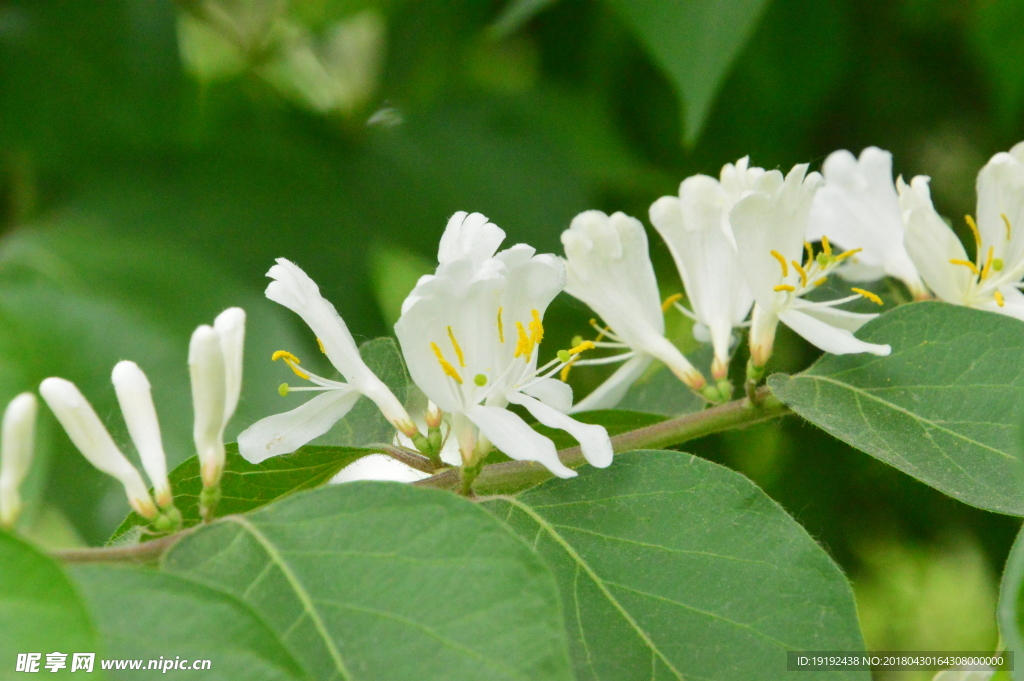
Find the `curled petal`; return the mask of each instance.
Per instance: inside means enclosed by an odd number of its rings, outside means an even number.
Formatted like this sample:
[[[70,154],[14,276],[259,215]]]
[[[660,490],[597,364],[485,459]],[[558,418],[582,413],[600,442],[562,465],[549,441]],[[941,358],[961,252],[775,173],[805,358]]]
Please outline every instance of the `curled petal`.
[[[521,393],[513,393],[508,396],[509,401],[522,406],[541,423],[546,426],[566,431],[579,442],[584,456],[591,465],[600,468],[609,467],[613,458],[613,449],[606,429],[602,426],[582,423],[539,401]]]
[[[890,354],[892,348],[888,345],[872,344],[859,340],[849,331],[843,328],[838,328],[818,319],[804,312],[791,309],[778,312],[778,318],[796,333],[815,346],[834,355],[861,353],[865,352],[881,356],[886,356]]]
[[[542,464],[558,477],[563,478],[576,477],[576,473],[561,462],[552,441],[535,431],[517,415],[503,408],[484,406],[475,406],[467,411],[466,415],[479,429],[486,438],[508,456],[517,460],[535,461]]]
[[[239,454],[251,463],[259,463],[270,457],[290,453],[328,431],[334,424],[348,413],[360,397],[360,393],[354,389],[333,389],[318,395],[295,409],[261,419],[241,433],[238,438]]]

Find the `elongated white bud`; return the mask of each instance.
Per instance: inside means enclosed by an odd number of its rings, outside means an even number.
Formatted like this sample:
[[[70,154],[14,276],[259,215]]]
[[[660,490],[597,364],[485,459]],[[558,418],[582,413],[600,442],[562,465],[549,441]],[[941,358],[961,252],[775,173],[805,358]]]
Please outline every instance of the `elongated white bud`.
[[[6,408],[0,430],[0,527],[13,527],[21,511],[20,485],[27,474],[34,450],[34,429],[37,411],[37,402],[33,393],[22,393],[13,399]]]
[[[213,326],[219,337],[224,360],[225,376],[225,400],[223,421],[225,426],[234,414],[240,395],[242,379],[244,341],[246,316],[243,309],[235,307],[225,310],[217,316]]]
[[[194,441],[201,468],[202,479],[205,487],[212,487],[218,484],[224,466],[225,456],[223,437],[225,418],[226,392],[226,374],[225,361],[219,334],[212,326],[204,325],[197,328],[191,338],[189,350],[189,362],[194,412]]]
[[[124,487],[130,504],[134,510],[147,519],[154,519],[157,514],[157,509],[140,474],[118,448],[89,403],[74,384],[64,379],[53,377],[44,380],[40,386],[40,393],[63,427],[71,440],[80,451],[97,469],[118,479]]]
[[[162,508],[169,506],[173,500],[171,489],[167,474],[166,459],[156,412],[152,398],[150,384],[144,373],[133,361],[121,361],[114,367],[111,377],[128,431],[137,449],[144,469],[153,487],[157,504]]]

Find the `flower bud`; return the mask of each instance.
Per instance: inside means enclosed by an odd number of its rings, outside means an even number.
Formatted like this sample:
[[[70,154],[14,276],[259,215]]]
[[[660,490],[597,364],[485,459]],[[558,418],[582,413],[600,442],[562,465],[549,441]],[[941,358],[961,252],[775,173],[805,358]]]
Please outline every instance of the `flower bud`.
[[[153,487],[157,504],[162,508],[169,506],[174,501],[167,473],[166,458],[162,442],[158,420],[151,394],[151,389],[149,381],[138,365],[130,361],[121,361],[114,367],[111,377],[126,425],[138,452],[144,469]]]
[[[147,519],[156,518],[158,511],[140,474],[117,447],[91,406],[73,383],[64,379],[52,377],[44,380],[39,387],[40,393],[63,427],[71,440],[84,456],[99,470],[118,479],[124,487],[130,504],[135,511]]]
[[[27,473],[33,455],[34,431],[37,409],[37,402],[33,393],[22,393],[13,399],[6,408],[0,430],[0,526],[11,528],[15,525],[21,509],[20,485]]]
[[[225,456],[223,437],[227,391],[225,359],[219,335],[213,326],[203,325],[196,329],[191,338],[188,359],[190,373],[194,412],[194,441],[201,468],[201,476],[205,487],[212,487],[218,484],[224,466]]]

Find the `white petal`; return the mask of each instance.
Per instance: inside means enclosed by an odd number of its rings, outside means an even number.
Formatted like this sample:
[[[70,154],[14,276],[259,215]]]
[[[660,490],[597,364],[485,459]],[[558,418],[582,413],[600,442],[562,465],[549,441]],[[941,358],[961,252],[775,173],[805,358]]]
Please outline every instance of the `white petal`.
[[[654,360],[653,356],[641,353],[627,361],[597,388],[567,411],[567,413],[576,413],[584,411],[613,408],[620,402],[634,382],[641,377],[648,367]]]
[[[858,313],[818,304],[794,305],[792,309],[811,316],[829,325],[852,332],[859,330],[864,324],[878,316],[878,314]]]
[[[203,475],[204,483],[211,485],[216,483],[223,468],[225,457],[223,438],[226,394],[225,364],[219,334],[210,326],[204,325],[197,328],[191,337],[188,360],[190,373],[194,416],[193,438]]]
[[[234,413],[240,396],[242,379],[245,329],[246,316],[243,309],[235,307],[225,310],[216,317],[213,325],[220,338],[225,365],[225,374],[226,384],[224,418],[225,426]]]
[[[559,459],[553,442],[535,431],[514,413],[500,407],[476,406],[467,411],[466,415],[479,429],[486,438],[508,456],[517,460],[535,461],[542,464],[558,477],[563,478],[575,477],[577,473],[564,465]]]
[[[318,287],[308,275],[292,262],[280,257],[268,272],[268,276],[276,280],[267,287],[266,296],[297,313],[313,331],[323,345],[325,353],[332,363],[351,385],[375,402],[387,419],[401,428],[412,422],[402,405],[386,386],[365,364],[346,325],[332,304],[321,296]]]
[[[328,431],[334,424],[348,413],[360,397],[360,393],[354,389],[333,389],[320,394],[293,410],[264,418],[249,427],[238,436],[239,454],[251,463],[259,463],[270,457],[290,453]]]
[[[573,393],[571,386],[564,382],[553,378],[548,378],[537,382],[520,391],[535,398],[561,412],[565,413],[572,407]]]
[[[13,399],[6,407],[0,429],[0,526],[7,527],[13,526],[21,510],[20,486],[28,471],[34,452],[34,436],[37,405],[35,396],[31,393],[22,393]]]
[[[972,278],[971,271],[967,267],[951,264],[950,259],[967,260],[966,252],[956,235],[935,211],[931,201],[927,177],[917,175],[908,186],[900,177],[897,183],[901,206],[906,226],[905,248],[925,283],[943,300],[956,304],[964,304],[966,294]]]
[[[1011,269],[1024,258],[1024,165],[1018,157],[1010,153],[1002,152],[996,154],[979,172],[977,180],[978,203],[977,208],[977,224],[982,237],[984,252],[988,250],[989,246],[994,246],[994,257],[1003,259],[1007,266]],[[1011,225],[1009,236],[1002,215],[1006,215]]]
[[[477,268],[487,259],[493,256],[506,236],[504,231],[492,223],[480,213],[468,214],[460,210],[450,218],[439,243],[438,262],[442,264],[461,258],[469,258]]]
[[[591,465],[600,468],[609,467],[613,458],[613,449],[606,429],[602,426],[578,422],[564,413],[521,393],[511,393],[507,396],[510,402],[521,405],[543,425],[566,431],[579,442],[584,456]]]
[[[139,454],[143,467],[153,486],[158,503],[165,505],[171,501],[171,492],[167,474],[166,458],[155,408],[151,395],[151,389],[149,381],[138,365],[130,361],[120,361],[114,368],[111,376],[120,407],[131,438]]]
[[[429,474],[414,469],[388,456],[379,454],[372,454],[359,459],[342,469],[330,482],[334,484],[364,480],[392,481],[397,482],[414,482],[429,477]]]
[[[38,390],[67,433],[72,442],[86,458],[99,470],[119,480],[124,487],[130,503],[136,511],[150,519],[156,514],[156,509],[141,475],[119,450],[91,406],[74,384],[64,379],[53,377],[44,380]]]
[[[869,353],[882,356],[890,355],[891,346],[867,343],[858,339],[848,330],[836,327],[800,311],[789,309],[778,313],[779,319],[795,332],[813,345],[832,354],[840,355],[842,354]]]

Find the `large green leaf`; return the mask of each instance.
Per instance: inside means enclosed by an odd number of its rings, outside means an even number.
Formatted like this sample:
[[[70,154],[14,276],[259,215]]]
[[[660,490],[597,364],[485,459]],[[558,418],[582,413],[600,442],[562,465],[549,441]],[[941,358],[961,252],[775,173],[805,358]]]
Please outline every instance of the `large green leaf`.
[[[617,681],[675,679],[777,679],[785,676],[786,650],[859,650],[863,649],[851,589],[840,570],[806,531],[746,478],[728,469],[684,453],[665,451],[642,451],[620,456],[609,470],[582,468],[578,479],[551,481],[517,496],[488,501],[485,506],[533,545],[555,572],[562,594],[577,679]],[[869,679],[868,672],[827,672],[830,679]]]
[[[97,652],[97,638],[86,610],[75,589],[55,562],[19,539],[0,530],[0,633],[0,679],[18,679],[21,675],[14,672],[18,653],[42,653],[39,671],[50,674],[43,666],[46,662],[46,654],[57,651],[69,654],[68,668],[59,673],[70,673],[70,654],[76,652]]]
[[[104,566],[82,566],[73,569],[72,574],[94,618],[103,641],[103,657],[109,659],[140,660],[145,670],[151,660],[185,661],[210,660],[210,668],[199,670],[204,678],[230,680],[244,678],[288,681],[306,678],[301,668],[273,631],[245,604],[229,595],[172,575],[145,570]],[[107,672],[111,678],[133,679],[194,677],[196,669],[143,671],[111,670]]]
[[[934,302],[900,306],[866,325],[857,335],[866,341],[891,344],[892,352],[887,358],[867,354],[823,357],[805,372],[793,376],[775,375],[768,380],[773,392],[793,410],[825,431],[963,502],[1002,513],[1024,515],[1024,476],[1018,454],[1018,429],[1024,415],[1024,324],[1007,316]]]
[[[226,464],[221,483],[222,497],[215,511],[218,516],[245,513],[294,492],[312,488],[324,484],[346,466],[373,451],[368,449],[337,447],[307,446],[287,455],[271,457],[258,464],[252,464],[238,454],[237,443],[227,444]],[[202,485],[198,457],[192,457],[173,470],[169,475],[177,507],[182,513],[184,528],[200,524],[199,501]],[[133,511],[113,534],[110,541],[115,543],[133,528],[147,526],[149,522]]]
[[[1007,651],[1012,651],[1017,659],[1017,666],[1012,677],[1018,681],[1024,680],[1024,665],[1019,664],[1024,651],[1024,530],[1017,537],[1010,551],[1002,577],[998,609],[998,620],[1002,640]]]
[[[164,559],[163,569],[224,591],[244,600],[276,631],[312,678],[364,680],[481,679],[562,680],[572,679],[556,588],[550,573],[527,547],[479,507],[454,495],[391,483],[359,482],[308,491],[247,515],[228,517],[181,540]]]
[[[685,139],[692,144],[699,136],[718,91],[734,60],[752,33],[766,5],[768,0],[719,0],[715,2],[703,2],[699,0],[612,0],[614,4],[633,29],[660,68],[669,76],[683,102],[685,113]]]

